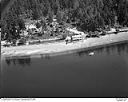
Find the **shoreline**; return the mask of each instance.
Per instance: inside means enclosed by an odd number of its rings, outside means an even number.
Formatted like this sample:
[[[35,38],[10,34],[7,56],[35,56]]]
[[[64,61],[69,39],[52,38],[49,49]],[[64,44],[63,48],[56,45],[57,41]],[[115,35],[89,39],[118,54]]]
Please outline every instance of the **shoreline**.
[[[44,56],[44,57],[48,55],[48,56],[59,55],[57,54],[69,53],[67,52],[71,53],[75,52],[79,50],[85,49],[87,50],[101,47],[102,46],[110,45],[111,44],[121,42],[128,41],[128,32],[121,32],[117,34],[105,35],[106,36],[101,36],[98,38],[89,38],[82,40],[78,41],[74,41],[70,43],[69,42],[66,46],[66,43],[64,41],[60,42],[48,43],[44,44],[28,45],[19,46],[13,47],[1,47],[1,57],[2,59],[6,57],[14,57],[29,56],[40,55]]]

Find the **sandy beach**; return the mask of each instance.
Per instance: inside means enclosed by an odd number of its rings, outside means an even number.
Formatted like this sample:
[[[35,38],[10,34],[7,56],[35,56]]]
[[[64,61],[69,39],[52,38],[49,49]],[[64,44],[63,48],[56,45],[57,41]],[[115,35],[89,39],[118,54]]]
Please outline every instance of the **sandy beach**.
[[[123,41],[127,41],[128,39],[128,32],[120,32],[122,33],[108,35],[102,36],[101,36],[98,38],[89,38],[82,40],[73,42],[66,44],[65,41],[59,42],[49,43],[33,45],[27,45],[11,47],[2,47],[1,45],[1,56],[2,58],[6,57],[17,56],[23,56],[32,55],[45,54],[49,54],[62,52],[69,51],[73,50],[86,48],[90,48],[98,46],[105,45],[118,42]]]

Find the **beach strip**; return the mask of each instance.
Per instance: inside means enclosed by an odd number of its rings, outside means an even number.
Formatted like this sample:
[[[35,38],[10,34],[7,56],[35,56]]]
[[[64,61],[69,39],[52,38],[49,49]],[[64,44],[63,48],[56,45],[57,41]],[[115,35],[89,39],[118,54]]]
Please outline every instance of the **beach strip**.
[[[1,55],[2,59],[3,57],[20,56],[36,55],[41,54],[48,54],[59,53],[63,52],[68,51],[86,48],[93,48],[99,46],[110,44],[123,41],[128,41],[128,32],[121,32],[117,34],[110,34],[103,36],[93,38],[89,38],[82,40],[78,41],[74,41],[70,43],[66,44],[65,41],[60,42],[48,43],[32,45],[28,45],[7,47],[2,47],[1,45]]]

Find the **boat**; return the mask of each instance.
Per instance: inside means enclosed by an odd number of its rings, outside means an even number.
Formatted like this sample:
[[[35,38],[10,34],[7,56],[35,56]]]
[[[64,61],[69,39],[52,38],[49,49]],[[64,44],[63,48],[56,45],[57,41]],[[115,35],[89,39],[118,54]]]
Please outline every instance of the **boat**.
[[[93,56],[94,54],[94,52],[90,52],[89,55],[89,56]]]

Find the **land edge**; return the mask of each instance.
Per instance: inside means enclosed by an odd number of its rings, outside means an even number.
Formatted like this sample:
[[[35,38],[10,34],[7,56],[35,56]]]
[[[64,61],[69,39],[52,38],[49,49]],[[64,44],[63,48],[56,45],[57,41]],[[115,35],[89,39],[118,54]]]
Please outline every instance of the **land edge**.
[[[80,51],[87,50],[85,51],[90,50],[91,50],[102,47],[107,46],[109,46],[115,44],[124,42],[128,43],[128,38],[127,40],[128,36],[126,34],[126,38],[122,39],[120,39],[116,40],[118,39],[114,40],[108,41],[96,44],[94,43],[93,45],[89,46],[84,46],[73,48],[69,49],[71,48],[64,50],[66,49],[62,50],[56,51],[42,52],[44,51],[40,52],[42,51],[38,52],[38,51],[35,53],[28,54],[22,53],[16,55],[14,54],[10,55],[8,54],[2,55],[1,53],[1,59],[8,57],[14,57],[12,58],[17,57],[27,57],[25,56],[38,57],[36,56],[40,57],[38,56],[43,57],[47,57],[59,55],[70,53],[74,53]],[[94,39],[96,38],[92,38],[92,40]]]
[[[1,59],[8,58],[12,59],[15,58],[24,58],[31,57],[31,58],[35,57],[36,59],[36,57],[40,58],[38,57],[43,58],[49,58],[53,56],[57,56],[62,55],[76,53],[82,51],[90,51],[91,50],[92,51],[99,48],[106,47],[118,44],[127,43],[128,43],[128,40],[123,40],[125,41],[113,42],[108,44],[100,45],[95,46],[86,48],[81,48],[70,50],[58,52],[49,53],[37,54],[26,55],[12,56],[2,56]]]

